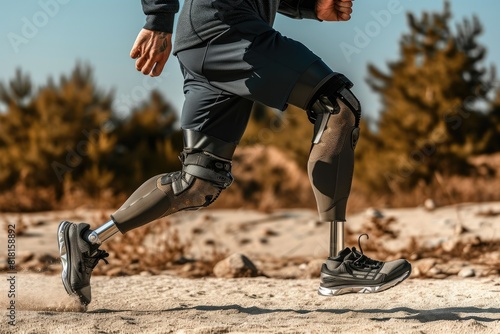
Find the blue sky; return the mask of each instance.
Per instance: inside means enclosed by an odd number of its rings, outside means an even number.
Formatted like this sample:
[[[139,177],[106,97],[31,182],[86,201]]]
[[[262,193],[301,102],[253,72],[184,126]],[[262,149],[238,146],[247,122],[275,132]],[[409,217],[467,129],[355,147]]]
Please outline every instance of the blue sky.
[[[120,0],[35,0],[9,1],[3,0],[0,12],[0,81],[5,82],[13,77],[16,68],[20,68],[31,76],[37,86],[45,83],[48,77],[58,78],[62,74],[68,74],[78,61],[90,64],[94,69],[95,78],[98,86],[106,90],[113,90],[117,99],[116,108],[125,113],[133,106],[142,101],[151,89],[158,88],[177,110],[181,110],[183,99],[181,73],[176,59],[172,56],[160,78],[147,78],[135,70],[134,61],[129,58],[129,51],[145,19],[139,0],[126,1]],[[398,44],[400,36],[408,31],[405,12],[437,11],[442,9],[444,2],[435,0],[355,0],[353,19],[348,22],[316,22],[308,20],[295,20],[279,15],[274,26],[283,34],[302,42],[322,58],[334,70],[343,73],[355,83],[354,91],[363,103],[363,112],[375,119],[380,111],[379,99],[366,84],[367,64],[372,63],[383,68],[387,62],[398,58]],[[465,1],[453,1],[452,8],[455,22],[474,14],[478,16],[484,27],[485,31],[480,40],[488,49],[487,63],[500,67],[500,42],[495,36],[500,27],[500,0],[483,0],[479,2]],[[369,37],[361,40],[362,33]]]

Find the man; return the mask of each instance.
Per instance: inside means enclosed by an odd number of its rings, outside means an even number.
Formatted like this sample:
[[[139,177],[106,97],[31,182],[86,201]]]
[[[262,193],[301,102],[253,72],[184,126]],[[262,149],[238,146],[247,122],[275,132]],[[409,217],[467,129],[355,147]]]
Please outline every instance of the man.
[[[355,147],[358,139],[361,110],[359,102],[350,90],[352,83],[342,74],[334,72],[302,44],[283,36],[271,27],[277,12],[295,18],[304,18],[328,21],[348,21],[352,15],[352,0],[186,0],[179,16],[174,53],[178,59],[185,79],[184,84],[185,101],[181,118],[181,126],[184,132],[184,149],[180,156],[183,164],[182,170],[154,176],[139,187],[121,207],[111,215],[111,220],[94,230],[90,229],[88,224],[74,224],[65,220],[59,225],[58,240],[63,268],[62,280],[67,293],[78,296],[83,306],[91,302],[90,274],[100,259],[109,255],[98,247],[117,232],[123,233],[159,218],[182,210],[206,207],[215,201],[221,192],[232,183],[231,162],[234,151],[246,127],[254,101],[283,110],[289,103],[304,109],[314,126],[314,136],[308,164],[308,172],[317,202],[320,220],[331,223],[331,246],[330,255],[322,267],[319,295],[338,295],[351,292],[378,292],[394,286],[408,277],[412,266],[405,260],[383,262],[370,259],[354,248],[344,248],[344,224],[346,207],[351,185]],[[138,36],[130,54],[135,60],[136,69],[146,75],[156,76],[160,75],[172,49],[172,36],[174,16],[179,7],[177,0],[141,0],[148,21]]]

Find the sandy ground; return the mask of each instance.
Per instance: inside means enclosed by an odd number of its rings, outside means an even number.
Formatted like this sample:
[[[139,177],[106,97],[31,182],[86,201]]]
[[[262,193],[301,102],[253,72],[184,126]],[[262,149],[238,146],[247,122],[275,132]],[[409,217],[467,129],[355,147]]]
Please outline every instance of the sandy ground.
[[[59,276],[20,272],[16,274],[16,326],[10,326],[8,322],[8,273],[1,273],[0,290],[0,333],[357,333],[500,333],[500,276],[482,275],[481,268],[476,268],[476,277],[462,278],[455,276],[440,280],[411,278],[394,288],[381,293],[369,295],[354,294],[335,297],[317,296],[318,279],[276,279],[261,277],[254,278],[222,279],[215,278],[191,279],[179,278],[168,273],[152,276],[146,273],[125,277],[109,277],[97,276],[92,278],[93,300],[86,313],[79,312],[77,305],[64,291]],[[230,253],[238,251],[252,258],[301,256],[321,259],[327,255],[329,226],[316,223],[314,212],[309,210],[277,211],[269,214],[251,211],[236,210],[228,211],[219,210],[184,213],[173,216],[171,221],[184,237],[189,237],[193,245],[191,256],[195,257],[204,252],[207,244],[218,244]],[[440,208],[431,212],[419,208],[382,210],[383,215],[395,218],[394,229],[400,236],[384,239],[389,249],[405,248],[413,237],[430,244],[446,242],[453,238],[458,223],[462,224],[470,234],[485,240],[500,240],[500,216],[492,213],[500,212],[500,203],[482,203]],[[0,221],[14,223],[20,219],[30,226],[24,236],[16,237],[17,257],[27,252],[57,254],[55,231],[60,219],[99,221],[103,213],[83,209],[74,211],[25,214],[1,214]],[[366,214],[360,213],[349,218],[349,228],[355,235],[362,233]],[[0,257],[5,255],[6,234],[3,228],[0,233]],[[468,267],[465,260],[460,266]],[[364,242],[373,242],[374,237]]]
[[[409,280],[394,288],[378,294],[354,294],[335,297],[323,297],[316,294],[317,280],[282,280],[261,278],[243,279],[183,279],[165,275],[157,276],[137,276],[115,278],[97,277],[93,279],[93,301],[86,313],[75,312],[75,303],[65,295],[57,277],[28,274],[18,276],[19,292],[16,328],[9,327],[4,316],[0,325],[1,333],[117,333],[364,333],[500,333],[500,279],[438,280]]]

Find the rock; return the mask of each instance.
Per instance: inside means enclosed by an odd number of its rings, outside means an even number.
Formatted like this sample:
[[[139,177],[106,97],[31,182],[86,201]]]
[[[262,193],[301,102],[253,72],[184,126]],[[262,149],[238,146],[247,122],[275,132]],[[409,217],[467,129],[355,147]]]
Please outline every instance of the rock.
[[[442,249],[446,252],[451,252],[458,246],[460,242],[459,238],[453,237],[455,238],[450,238],[450,239],[442,243]]]
[[[472,277],[476,276],[476,272],[475,272],[474,268],[466,267],[459,271],[458,276],[463,278]]]
[[[256,267],[251,260],[244,255],[239,253],[235,253],[221,261],[216,264],[213,270],[215,276],[221,278],[230,278],[251,277],[255,277],[258,275],[258,271]]]
[[[424,208],[428,211],[432,211],[436,209],[436,204],[434,200],[430,198],[429,198],[424,201]]]
[[[429,269],[428,274],[429,274],[434,277],[439,277],[440,274],[444,274],[443,273],[442,269],[441,269],[437,267],[433,267]],[[445,277],[446,277],[446,275],[442,276]]]

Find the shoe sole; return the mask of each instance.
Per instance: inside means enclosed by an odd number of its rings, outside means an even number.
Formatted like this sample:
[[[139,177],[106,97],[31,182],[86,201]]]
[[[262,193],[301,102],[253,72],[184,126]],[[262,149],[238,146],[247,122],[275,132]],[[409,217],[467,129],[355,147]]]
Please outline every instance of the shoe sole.
[[[65,289],[68,294],[73,295],[77,293],[71,289],[71,287],[69,283],[71,278],[71,271],[68,270],[68,266],[71,262],[71,254],[67,251],[70,249],[68,233],[66,233],[68,227],[69,228],[71,223],[66,221],[62,221],[59,225],[58,230],[58,240],[59,252],[62,266],[62,270],[61,277],[63,285]]]
[[[318,294],[324,296],[336,296],[351,293],[376,293],[384,291],[389,289],[397,285],[403,281],[410,276],[411,272],[411,267],[410,269],[397,278],[382,285],[374,286],[354,286],[333,288],[319,287]]]
[[[76,291],[72,289],[70,283],[71,277],[71,273],[68,269],[71,263],[71,252],[67,251],[70,249],[69,235],[68,237],[67,229],[73,224],[67,221],[62,221],[58,227],[58,244],[61,262],[63,269],[61,275],[61,279],[64,287],[67,293],[71,296],[78,297],[80,304],[80,311],[84,313],[87,309],[87,304],[82,301],[80,295]]]

